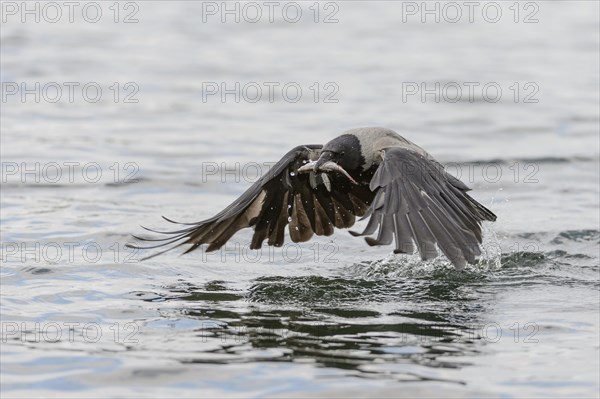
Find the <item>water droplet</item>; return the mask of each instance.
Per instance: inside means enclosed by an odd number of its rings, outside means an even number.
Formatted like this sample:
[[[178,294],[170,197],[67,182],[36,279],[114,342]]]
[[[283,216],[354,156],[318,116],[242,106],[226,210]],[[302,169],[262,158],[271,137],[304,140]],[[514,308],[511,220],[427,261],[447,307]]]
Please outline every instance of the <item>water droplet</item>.
[[[288,210],[289,209],[293,206],[289,204],[288,204],[287,208],[288,206]]]
[[[291,222],[292,221],[292,217],[288,217],[288,222]]]

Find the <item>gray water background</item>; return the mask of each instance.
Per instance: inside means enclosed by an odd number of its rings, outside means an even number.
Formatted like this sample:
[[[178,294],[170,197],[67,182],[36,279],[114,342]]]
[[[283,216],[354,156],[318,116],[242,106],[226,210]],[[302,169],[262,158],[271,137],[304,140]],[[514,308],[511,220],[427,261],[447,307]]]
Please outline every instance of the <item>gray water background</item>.
[[[170,397],[247,396],[598,397],[599,388],[599,11],[597,2],[532,2],[537,8],[522,9],[516,24],[510,2],[501,2],[502,20],[491,24],[476,11],[473,22],[422,21],[420,16],[403,15],[403,2],[335,2],[331,9],[320,3],[319,23],[314,23],[313,2],[300,2],[303,19],[291,24],[278,11],[272,24],[265,14],[258,23],[222,21],[220,15],[203,17],[201,2],[144,1],[122,11],[116,24],[110,2],[99,2],[104,15],[98,23],[88,23],[76,11],[74,23],[22,22],[17,14],[2,22],[0,35],[3,96],[8,83],[99,83],[103,97],[93,104],[76,89],[73,103],[65,92],[57,103],[18,94],[3,97],[1,123],[2,190],[1,383],[3,397]],[[243,249],[251,234],[241,231],[223,253],[169,254],[139,263],[141,255],[123,246],[144,226],[169,228],[161,215],[188,222],[210,217],[243,192],[261,171],[295,145],[326,142],[348,128],[376,125],[390,127],[425,148],[475,190],[472,195],[499,215],[496,223],[486,226],[485,257],[465,272],[455,273],[442,258],[424,264],[415,257],[393,257],[390,248],[372,248],[345,232],[258,254]],[[202,95],[208,81],[228,85],[271,82],[299,84],[303,91],[299,102],[286,101],[279,90],[271,103],[265,91],[258,102]],[[494,83],[502,88],[502,98],[493,103],[478,90],[451,103],[452,88],[465,82]],[[403,89],[424,83],[430,88],[449,84],[446,98],[403,96]],[[134,11],[138,23],[121,23],[124,16]],[[320,99],[315,103],[310,86],[320,84]],[[538,23],[522,23],[524,16],[533,11]],[[121,92],[117,102],[109,86],[117,82]],[[334,11],[337,22],[323,24],[323,17]],[[510,88],[516,81],[521,90],[518,102]],[[535,103],[523,101],[533,86]],[[334,102],[323,102],[335,87]],[[137,88],[131,104],[123,100]],[[72,182],[67,162],[74,162]],[[94,183],[97,165],[103,175]],[[57,180],[54,163],[62,169]]]

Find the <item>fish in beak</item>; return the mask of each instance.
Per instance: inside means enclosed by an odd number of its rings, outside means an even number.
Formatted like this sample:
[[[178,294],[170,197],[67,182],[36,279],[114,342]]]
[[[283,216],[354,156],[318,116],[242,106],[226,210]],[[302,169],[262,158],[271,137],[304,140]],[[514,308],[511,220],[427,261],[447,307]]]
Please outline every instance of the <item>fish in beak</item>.
[[[348,172],[335,162],[322,157],[318,159],[320,160],[310,162],[304,165],[298,169],[298,173],[308,173],[312,172],[316,173],[331,172],[337,172],[343,175],[351,182],[356,185],[359,184],[352,178]]]

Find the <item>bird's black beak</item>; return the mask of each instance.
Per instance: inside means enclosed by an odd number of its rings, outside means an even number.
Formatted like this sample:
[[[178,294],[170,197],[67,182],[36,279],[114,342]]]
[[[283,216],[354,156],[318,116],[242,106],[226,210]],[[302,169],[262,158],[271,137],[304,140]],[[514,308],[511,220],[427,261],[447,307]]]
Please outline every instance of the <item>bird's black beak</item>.
[[[318,173],[322,171],[324,172],[327,170],[321,170],[326,163],[331,162],[335,162],[333,153],[332,153],[328,151],[324,151],[320,156],[318,160],[314,163],[313,168],[314,173]]]

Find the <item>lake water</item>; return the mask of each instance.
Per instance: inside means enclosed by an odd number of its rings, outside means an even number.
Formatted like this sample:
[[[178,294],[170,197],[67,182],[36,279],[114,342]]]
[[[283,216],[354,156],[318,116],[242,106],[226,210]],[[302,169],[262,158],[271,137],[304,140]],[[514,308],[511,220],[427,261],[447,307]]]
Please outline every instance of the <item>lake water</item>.
[[[3,2],[0,40],[2,93],[1,144],[2,167],[1,380],[3,397],[298,397],[486,397],[599,397],[600,232],[599,227],[599,11],[598,2],[477,3],[473,10],[461,3],[428,3],[429,15],[420,2],[347,2],[247,3],[142,1],[125,3],[77,3],[70,16],[66,5],[26,2]],[[486,225],[483,259],[463,272],[454,272],[442,258],[424,264],[416,257],[392,256],[390,247],[372,248],[343,231],[302,244],[258,252],[246,250],[251,231],[239,232],[221,253],[179,255],[176,251],[139,263],[143,255],[125,247],[142,225],[165,229],[161,215],[191,222],[212,216],[245,190],[258,175],[296,144],[323,143],[347,129],[372,125],[390,127],[425,148],[473,189],[473,196],[498,214],[498,222]]]

